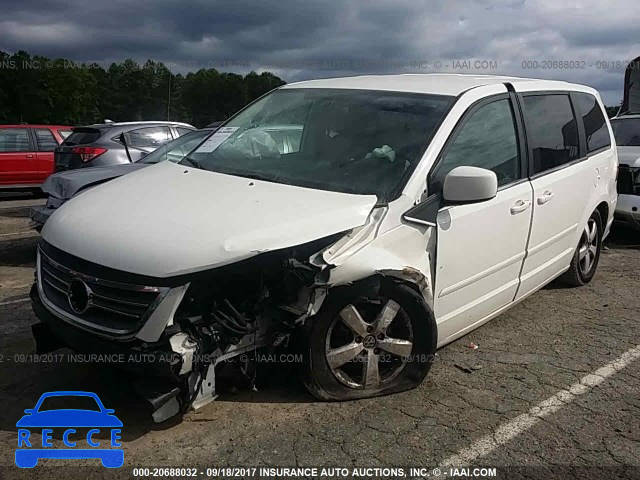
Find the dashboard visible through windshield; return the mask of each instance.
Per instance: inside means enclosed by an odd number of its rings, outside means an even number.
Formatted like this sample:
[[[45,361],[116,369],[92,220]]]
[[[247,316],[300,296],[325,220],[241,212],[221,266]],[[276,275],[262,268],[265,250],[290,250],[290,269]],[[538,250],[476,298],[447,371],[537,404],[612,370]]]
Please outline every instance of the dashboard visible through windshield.
[[[430,139],[453,102],[454,97],[397,92],[331,89],[280,89],[262,98],[239,113],[179,163],[211,171],[300,186],[358,194],[376,194],[380,202],[386,202],[394,198],[417,164]]]

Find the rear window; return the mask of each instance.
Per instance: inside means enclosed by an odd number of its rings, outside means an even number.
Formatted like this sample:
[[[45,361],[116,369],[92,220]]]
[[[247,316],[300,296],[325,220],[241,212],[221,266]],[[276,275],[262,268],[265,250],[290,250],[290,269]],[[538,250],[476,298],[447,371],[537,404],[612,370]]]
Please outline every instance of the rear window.
[[[618,146],[640,146],[640,118],[630,118],[622,119],[613,119],[611,123],[615,138]]]
[[[92,143],[96,141],[102,136],[102,132],[98,129],[94,128],[84,128],[80,127],[73,130],[73,132],[67,137],[63,143],[65,145],[74,145],[87,144]]]
[[[586,135],[588,154],[603,148],[609,147],[611,143],[609,132],[603,112],[595,97],[591,94],[574,92],[573,94],[577,104],[579,113],[582,117]]]

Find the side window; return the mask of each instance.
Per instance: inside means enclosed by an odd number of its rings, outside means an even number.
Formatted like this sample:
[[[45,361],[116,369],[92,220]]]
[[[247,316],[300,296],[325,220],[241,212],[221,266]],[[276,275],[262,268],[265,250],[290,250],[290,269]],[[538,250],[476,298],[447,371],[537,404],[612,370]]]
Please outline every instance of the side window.
[[[19,152],[30,151],[31,149],[29,141],[27,129],[25,128],[10,128],[6,129],[0,129],[0,153],[13,152]]]
[[[587,143],[587,152],[591,153],[599,149],[612,146],[609,132],[604,115],[600,106],[593,95],[586,93],[574,92],[573,95],[576,100],[578,112],[582,117],[584,125]]]
[[[38,145],[40,151],[53,151],[58,144],[50,130],[46,129],[34,129]]]
[[[169,127],[157,126],[159,127],[147,127],[129,131],[130,132],[125,133],[126,138],[129,145],[135,147],[158,147],[172,139]]]
[[[509,99],[501,99],[480,107],[467,118],[460,129],[456,132],[453,140],[446,148],[445,152],[432,176],[430,184],[430,191],[437,191],[441,190],[444,178],[452,169],[461,166],[472,166],[490,169],[496,173],[499,185],[504,185],[521,178],[521,164],[516,130],[513,113]]]
[[[176,130],[179,136],[180,136],[184,135],[193,131],[193,130],[188,128],[182,127],[176,127]]]
[[[542,172],[561,166],[579,158],[579,146],[577,124],[570,101],[569,96],[565,94],[550,94],[548,95],[530,95],[524,96],[524,110],[527,130],[533,152],[533,175]]]

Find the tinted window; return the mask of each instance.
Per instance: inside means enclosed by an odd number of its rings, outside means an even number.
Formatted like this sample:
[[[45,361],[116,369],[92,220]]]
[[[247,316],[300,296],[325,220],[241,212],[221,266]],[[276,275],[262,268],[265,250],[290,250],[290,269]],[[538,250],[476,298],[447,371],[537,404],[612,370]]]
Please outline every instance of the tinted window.
[[[180,136],[184,135],[193,131],[193,130],[188,128],[182,127],[176,127],[176,131],[177,131],[179,136]]]
[[[73,130],[73,132],[67,137],[63,143],[65,145],[79,145],[93,143],[99,139],[102,135],[102,133],[99,129],[91,128],[84,128],[80,127]]]
[[[624,119],[620,119],[612,120],[611,123],[617,146],[640,146],[640,118],[630,118]]]
[[[593,95],[575,92],[574,95],[577,103],[577,107],[583,120],[587,142],[587,149],[589,153],[611,145],[610,137],[606,122],[605,117],[600,106]]]
[[[125,133],[125,136],[129,146],[138,147],[157,147],[172,139],[169,127],[158,126],[160,127],[147,127],[129,131]]]
[[[0,152],[12,152],[29,151],[30,148],[27,129],[23,128],[18,128],[14,129],[0,129]]]
[[[58,130],[58,134],[62,137],[63,140],[67,138],[71,135],[72,131],[73,130]]]
[[[447,146],[444,155],[431,178],[431,189],[439,191],[445,176],[454,168],[461,166],[472,166],[490,169],[496,173],[499,185],[504,185],[520,178],[521,165],[517,138],[512,109],[508,99],[496,101],[480,107],[465,120],[462,126],[455,135],[453,141]]]
[[[58,144],[50,130],[46,129],[35,129],[36,139],[37,137],[38,146],[40,151],[53,151]]]
[[[535,174],[563,165],[579,158],[579,147],[577,125],[568,95],[561,94],[553,95],[534,95],[524,96],[524,108],[527,124],[526,126],[533,152],[533,169]]]

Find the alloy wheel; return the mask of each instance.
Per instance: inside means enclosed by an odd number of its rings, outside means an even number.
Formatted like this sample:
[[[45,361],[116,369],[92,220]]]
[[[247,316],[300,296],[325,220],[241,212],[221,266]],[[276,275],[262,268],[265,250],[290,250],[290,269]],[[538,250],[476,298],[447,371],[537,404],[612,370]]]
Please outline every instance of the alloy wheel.
[[[590,218],[582,234],[579,250],[579,264],[581,273],[585,276],[589,274],[595,262],[597,254],[599,238],[597,222],[592,218]]]
[[[328,366],[335,377],[342,383],[352,388],[359,389],[378,388],[391,381],[402,371],[413,349],[413,330],[408,315],[397,302],[388,299],[381,301],[366,301],[356,304],[350,304],[343,308],[333,320],[327,333],[325,355]]]

